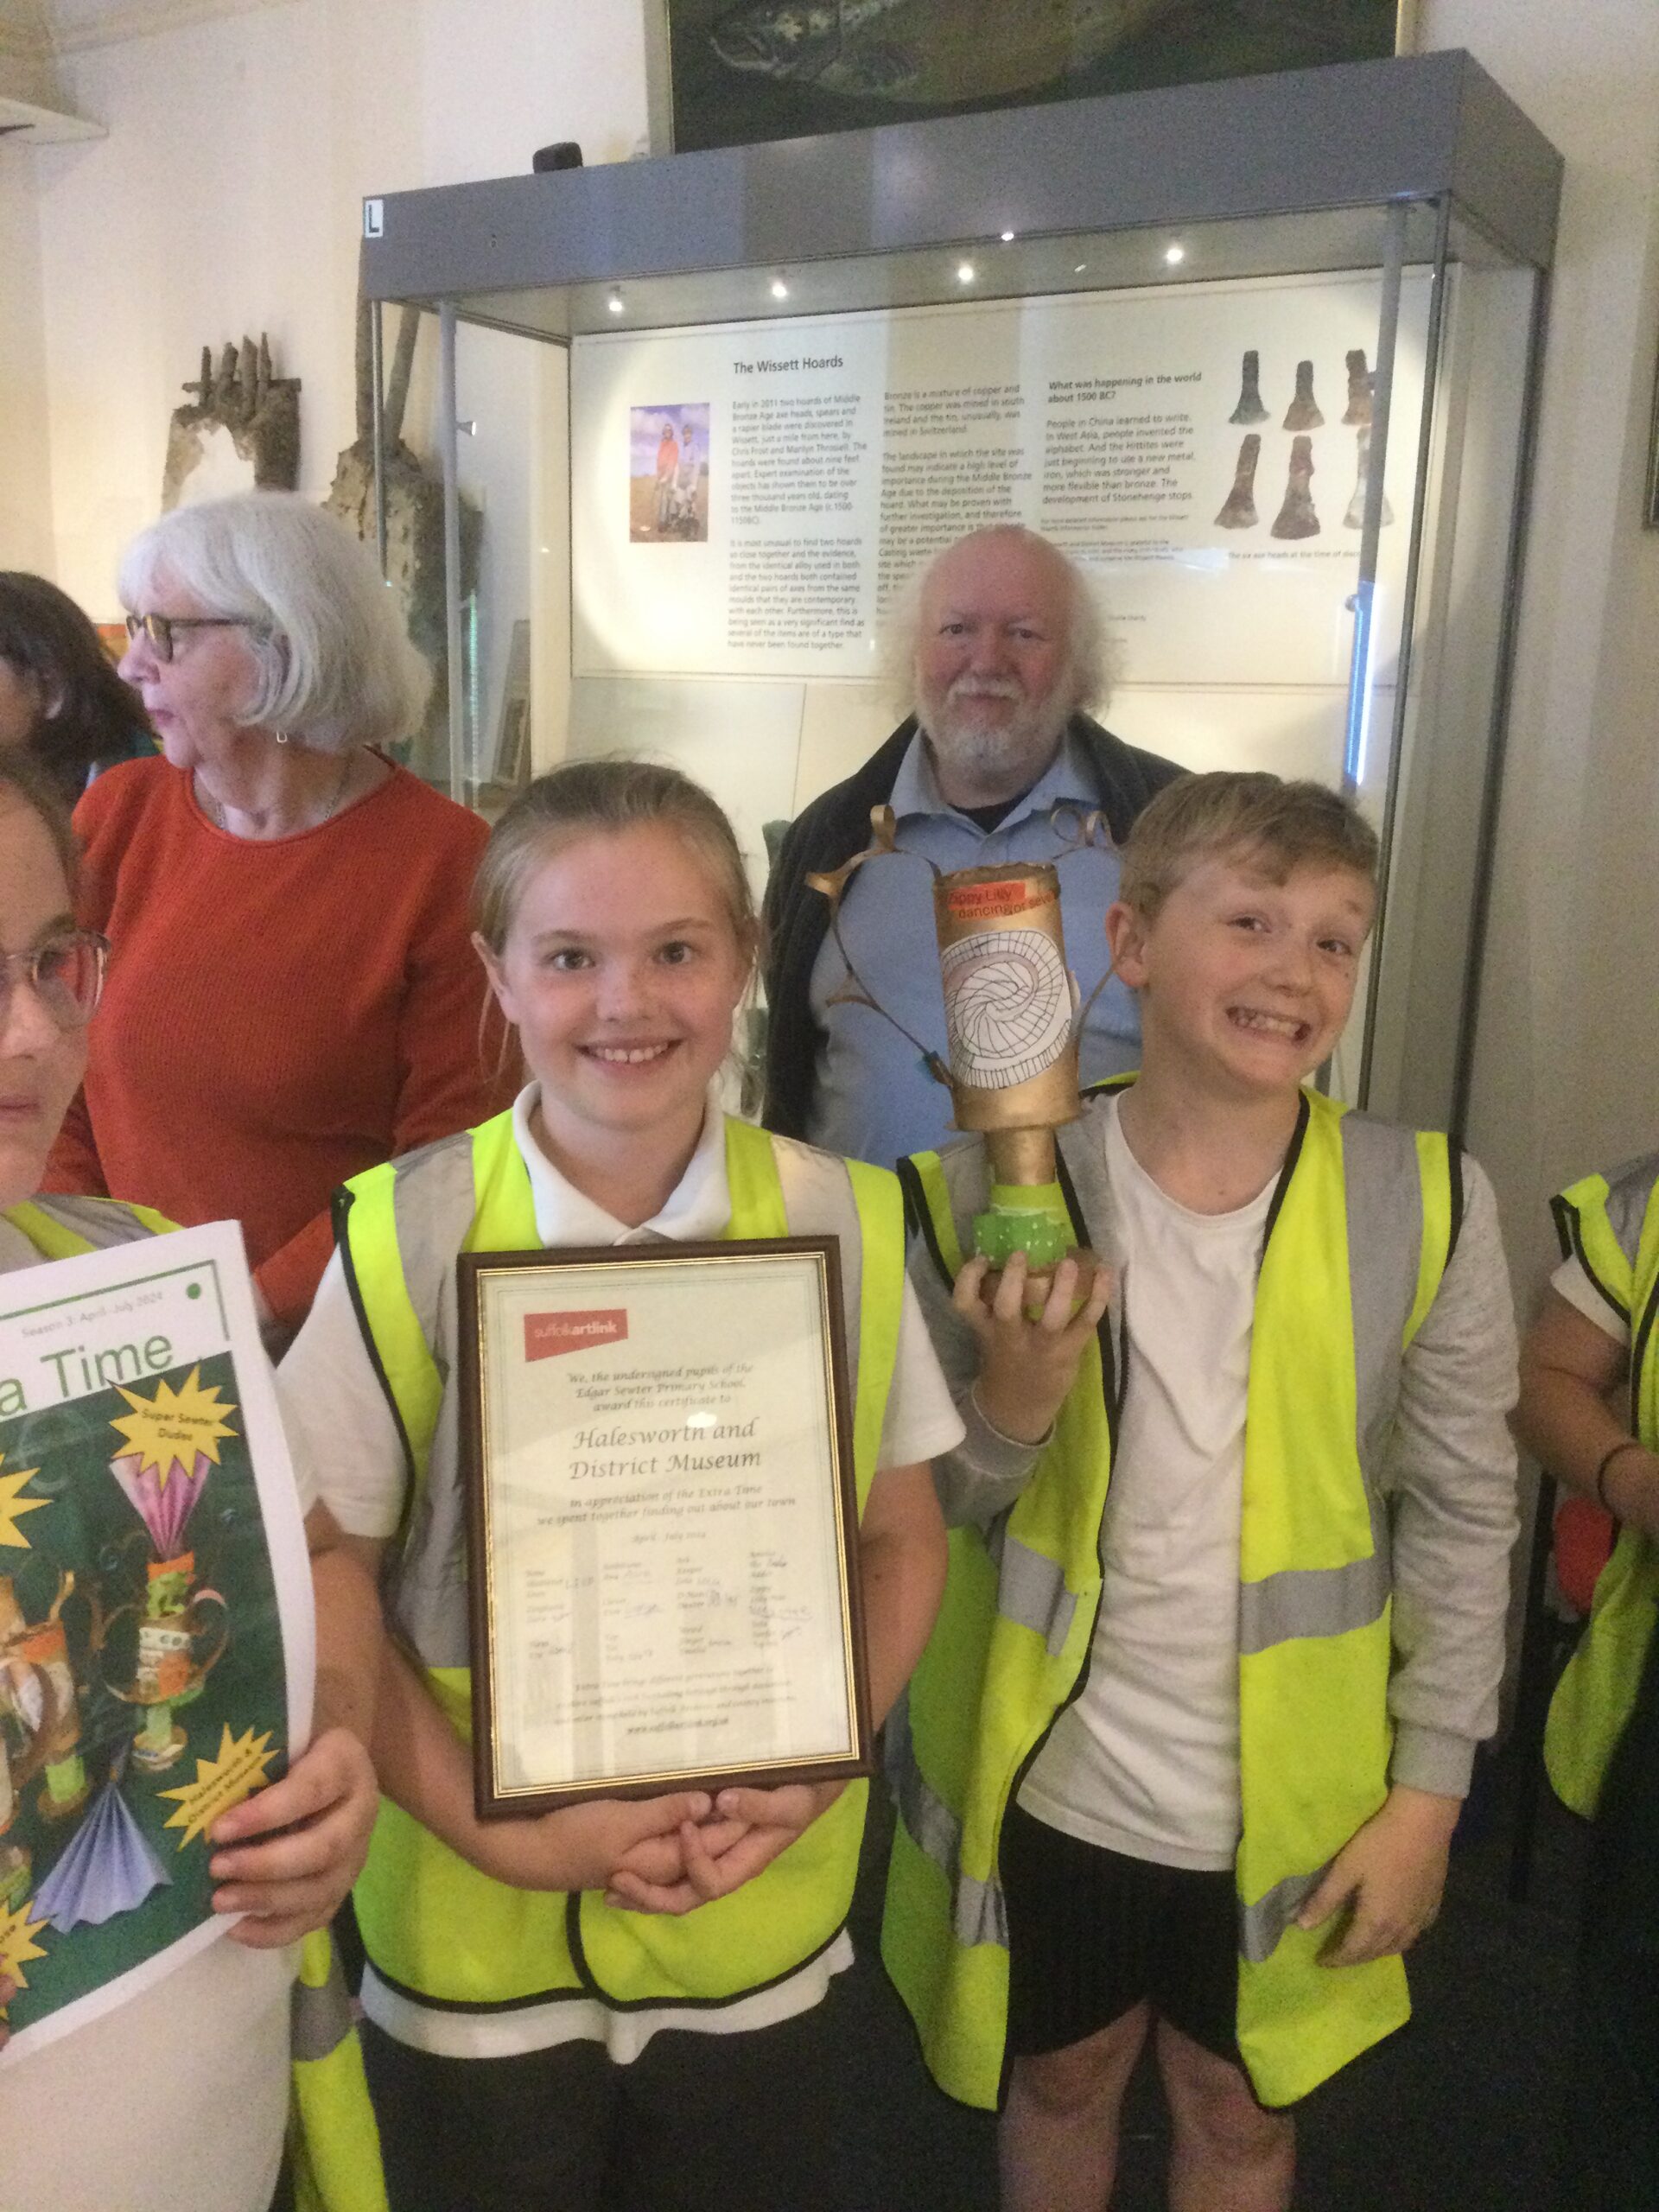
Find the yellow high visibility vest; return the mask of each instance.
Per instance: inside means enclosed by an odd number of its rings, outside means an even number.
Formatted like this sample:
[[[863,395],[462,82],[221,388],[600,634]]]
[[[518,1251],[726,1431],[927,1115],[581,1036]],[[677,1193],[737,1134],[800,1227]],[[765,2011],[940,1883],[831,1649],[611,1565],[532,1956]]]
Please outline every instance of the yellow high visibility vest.
[[[322,1929],[303,1939],[292,2010],[292,2101],[289,2145],[298,2212],[387,2212],[378,2132],[371,2106],[350,2002],[329,1932]],[[3,1217],[22,1232],[46,1261],[73,1257],[174,1230],[176,1225],[152,1209],[113,1200],[51,1195],[5,1210]]]
[[[401,1808],[385,1802],[356,1898],[367,1955],[384,1980],[417,1999],[511,2010],[579,1988],[618,2005],[730,1999],[791,1974],[835,1940],[850,1904],[868,1789],[857,1782],[753,1881],[681,1918],[613,1911],[596,1891],[571,1896],[515,1889],[480,1872]],[[537,1249],[532,1192],[509,1113],[354,1179],[341,1195],[336,1230],[359,1313],[404,1437],[412,1479],[408,1510],[385,1587],[388,1613],[421,1662],[434,1697],[464,1738],[471,1729],[464,1522],[452,1390],[455,1257],[462,1251]],[[733,1239],[830,1232],[839,1237],[849,1356],[855,1380],[854,1455],[861,1512],[874,1476],[896,1351],[903,1288],[903,1217],[897,1180],[887,1172],[831,1157],[728,1118],[725,1139]]]
[[[1597,1583],[1589,1624],[1559,1683],[1546,1724],[1545,1758],[1552,1783],[1565,1802],[1585,1816],[1595,1815],[1608,1766],[1631,1712],[1659,1613],[1659,1548],[1635,1526],[1625,1525]],[[1630,1325],[1631,1347],[1628,1404],[1630,1432],[1651,1451],[1659,1452],[1659,1154],[1632,1163],[1612,1179],[1592,1174],[1559,1194],[1553,1205],[1565,1255],[1575,1255],[1611,1306]]]
[[[1393,1402],[1400,1362],[1439,1290],[1460,1217],[1460,1163],[1444,1137],[1397,1128],[1309,1092],[1269,1215],[1255,1307],[1247,1406],[1240,1560],[1241,1840],[1235,1865],[1239,1904],[1238,2046],[1257,2095],[1268,2105],[1292,2102],[1409,2017],[1405,1974],[1397,1956],[1338,1969],[1318,1963],[1330,1930],[1301,1931],[1294,1917],[1335,1855],[1388,1796],[1390,1577],[1381,1499],[1359,1444]],[[1102,1580],[1098,1544],[1111,1463],[1117,1398],[1109,1334],[1103,1325],[1021,1495],[989,1530],[955,1529],[945,1602],[908,1694],[908,1727],[887,1730],[899,1815],[883,1928],[883,1952],[940,2086],[966,2103],[995,2107],[1004,2076],[1009,1952],[997,1853],[1003,1813],[1061,1709],[1078,1690],[1093,1636]],[[901,1173],[926,1242],[947,1278],[960,1264],[962,1231],[938,1155],[921,1154]]]

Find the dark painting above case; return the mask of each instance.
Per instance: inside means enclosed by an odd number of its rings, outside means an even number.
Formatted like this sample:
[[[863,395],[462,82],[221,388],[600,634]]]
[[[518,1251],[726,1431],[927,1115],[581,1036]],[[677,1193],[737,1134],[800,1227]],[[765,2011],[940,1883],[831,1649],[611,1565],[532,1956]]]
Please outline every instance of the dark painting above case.
[[[1410,0],[652,0],[667,11],[671,77],[673,150],[683,152],[994,108],[1384,57],[1409,48]]]

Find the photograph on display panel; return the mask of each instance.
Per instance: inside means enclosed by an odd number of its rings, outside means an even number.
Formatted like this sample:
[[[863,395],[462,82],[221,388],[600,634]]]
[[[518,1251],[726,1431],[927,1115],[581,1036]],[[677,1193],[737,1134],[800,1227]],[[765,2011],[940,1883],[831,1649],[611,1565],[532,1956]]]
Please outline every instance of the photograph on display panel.
[[[630,412],[628,509],[630,543],[704,543],[709,536],[709,405],[702,403],[633,407]]]
[[[1014,9],[1004,0],[647,0],[666,20],[672,117],[673,152],[747,143],[1040,101],[1092,96],[1384,57],[1412,49],[1415,0],[1041,0]]]

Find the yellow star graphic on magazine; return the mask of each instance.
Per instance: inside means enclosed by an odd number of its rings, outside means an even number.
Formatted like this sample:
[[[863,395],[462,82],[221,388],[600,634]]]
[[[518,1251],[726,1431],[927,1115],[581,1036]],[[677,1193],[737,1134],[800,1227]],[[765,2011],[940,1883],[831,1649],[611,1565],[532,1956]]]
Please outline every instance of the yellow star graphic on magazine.
[[[233,1738],[228,1724],[224,1725],[218,1758],[198,1760],[195,1783],[159,1793],[162,1796],[179,1802],[180,1809],[167,1819],[166,1827],[185,1828],[179,1847],[181,1852],[196,1835],[204,1834],[221,1815],[264,1786],[270,1779],[264,1770],[278,1753],[272,1748],[270,1731],[256,1738],[251,1729]]]
[[[124,1437],[125,1453],[140,1458],[139,1475],[153,1465],[162,1489],[173,1471],[191,1474],[197,1454],[219,1465],[218,1441],[236,1433],[224,1417],[238,1410],[233,1405],[221,1405],[219,1386],[201,1386],[197,1366],[175,1392],[164,1379],[158,1383],[153,1398],[122,1387],[120,1394],[133,1411],[111,1421],[111,1427]]]
[[[9,1977],[20,1991],[29,1986],[28,1978],[22,1970],[25,1963],[44,1958],[48,1954],[32,1940],[48,1924],[45,1918],[31,1922],[28,1916],[33,1900],[29,1900],[9,1914],[0,1914],[0,1974]]]
[[[16,1524],[22,1515],[40,1509],[50,1502],[44,1498],[24,1498],[20,1495],[24,1486],[39,1472],[37,1468],[7,1473],[0,1470],[0,1547],[30,1548],[29,1541]]]

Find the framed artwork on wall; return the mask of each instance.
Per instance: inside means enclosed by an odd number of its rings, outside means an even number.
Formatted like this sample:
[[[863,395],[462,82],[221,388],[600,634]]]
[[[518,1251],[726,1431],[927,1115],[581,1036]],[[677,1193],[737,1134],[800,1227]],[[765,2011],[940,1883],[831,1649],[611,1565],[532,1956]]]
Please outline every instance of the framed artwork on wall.
[[[655,151],[689,151],[1013,105],[1379,58],[1413,50],[1417,0],[1033,0],[1011,9],[1005,0],[646,0],[652,44],[667,62],[669,139]]]

